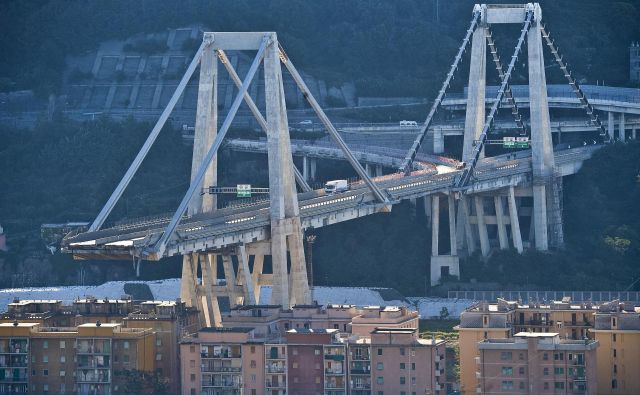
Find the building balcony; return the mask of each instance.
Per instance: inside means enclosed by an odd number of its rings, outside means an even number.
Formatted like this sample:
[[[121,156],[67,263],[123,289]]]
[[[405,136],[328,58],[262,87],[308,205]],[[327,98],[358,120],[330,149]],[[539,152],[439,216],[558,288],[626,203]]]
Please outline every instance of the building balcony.
[[[223,353],[201,353],[201,358],[204,359],[240,359],[241,357],[240,355],[236,355]]]
[[[267,380],[265,384],[267,389],[285,389],[286,387],[286,383],[284,382],[271,382]]]
[[[369,383],[355,383],[350,386],[351,391],[352,390],[370,390],[371,388],[371,384]]]
[[[325,354],[324,359],[325,357],[325,360],[339,361],[343,361],[344,359],[344,355],[338,354]]]
[[[359,375],[360,374],[365,375],[369,375],[370,373],[370,369],[360,368],[353,368],[349,370],[351,374]]]
[[[565,326],[570,327],[580,327],[589,328],[593,326],[592,324],[588,322],[572,321],[566,321],[562,324]]]
[[[203,380],[201,383],[203,388],[206,387],[216,388],[220,388],[227,389],[225,388],[237,389],[242,388],[242,383],[238,381],[234,381],[216,380],[212,381],[208,380]]]
[[[325,369],[325,374],[328,375],[343,375],[345,374],[344,370],[339,370]]]
[[[202,366],[201,368],[201,372],[210,373],[238,373],[242,371],[242,367],[237,367],[215,366],[211,367],[209,366]]]
[[[23,375],[15,376],[11,375],[13,376],[0,377],[0,382],[1,384],[8,383],[27,383],[28,381],[28,377],[27,375]]]
[[[286,373],[286,366],[267,366],[266,372],[269,373],[278,374],[282,374]]]

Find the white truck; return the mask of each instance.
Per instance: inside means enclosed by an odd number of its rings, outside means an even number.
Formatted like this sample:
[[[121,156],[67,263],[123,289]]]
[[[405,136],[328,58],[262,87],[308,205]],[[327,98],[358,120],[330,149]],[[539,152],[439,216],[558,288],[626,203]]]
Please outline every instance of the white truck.
[[[342,179],[344,180],[336,180],[328,181],[325,185],[325,193],[329,195],[335,194],[347,191],[349,187],[347,180]]]

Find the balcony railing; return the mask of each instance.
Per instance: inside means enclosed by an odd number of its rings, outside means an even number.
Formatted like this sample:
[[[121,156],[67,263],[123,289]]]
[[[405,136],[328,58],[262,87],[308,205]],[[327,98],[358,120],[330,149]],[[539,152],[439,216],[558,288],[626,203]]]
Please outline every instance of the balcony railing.
[[[241,372],[241,367],[211,366],[202,366],[201,368],[201,372],[214,373],[226,373],[224,372],[232,373]]]

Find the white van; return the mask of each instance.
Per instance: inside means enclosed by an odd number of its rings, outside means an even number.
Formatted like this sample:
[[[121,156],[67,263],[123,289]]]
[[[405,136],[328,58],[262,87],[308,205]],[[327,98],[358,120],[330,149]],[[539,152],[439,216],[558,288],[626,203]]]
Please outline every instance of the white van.
[[[417,127],[418,125],[416,121],[413,121],[403,120],[399,122],[400,126],[413,127]]]

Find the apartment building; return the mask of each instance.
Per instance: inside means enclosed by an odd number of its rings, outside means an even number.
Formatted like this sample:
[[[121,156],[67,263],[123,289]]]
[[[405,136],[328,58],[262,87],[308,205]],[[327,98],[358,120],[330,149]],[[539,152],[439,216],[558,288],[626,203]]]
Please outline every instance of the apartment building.
[[[478,386],[476,359],[479,355],[479,343],[488,339],[503,339],[512,338],[515,333],[523,332],[540,333],[557,333],[561,339],[579,340],[591,337],[589,330],[594,324],[594,314],[598,308],[590,303],[572,303],[568,297],[562,300],[543,303],[532,301],[527,304],[499,299],[494,303],[480,302],[469,307],[461,314],[460,323],[455,329],[459,332],[460,358],[460,377],[461,391],[462,395],[475,394]]]
[[[281,395],[289,394],[310,395],[321,394],[325,395],[444,394],[445,372],[445,341],[418,338],[417,313],[400,308],[374,307],[358,309],[353,306],[304,306],[285,311],[266,305],[239,307],[223,318],[223,328],[205,328],[190,336],[185,337],[180,345],[181,362],[182,394],[241,394],[258,394]],[[356,326],[353,321],[346,322],[346,316],[358,317],[359,321]],[[366,335],[360,332],[369,326],[373,329]],[[212,354],[214,368],[209,363]],[[354,327],[358,333],[349,333]],[[230,322],[239,326],[228,326]]]
[[[88,323],[73,327],[44,327],[37,323],[16,323],[0,323],[0,393],[37,394],[58,394],[73,393],[81,395],[108,394],[125,394],[125,380],[118,373],[123,370],[135,369],[147,371],[154,371],[154,337],[151,329],[133,328],[125,328],[119,323]]]
[[[104,328],[106,324],[120,324],[123,329],[147,329],[152,331],[154,354],[154,371],[168,380],[170,393],[176,393],[180,390],[178,344],[184,334],[196,332],[199,328],[197,311],[178,301],[152,301],[136,303],[128,299],[100,299],[89,297],[76,300],[71,305],[64,305],[60,300],[16,300],[8,305],[8,310],[0,315],[0,322],[12,324],[16,321],[20,323],[34,323],[39,325],[40,330],[64,332],[71,328],[80,327],[84,324],[94,324],[101,321]],[[113,363],[126,370],[128,365],[114,356]],[[49,381],[53,380],[52,376],[47,376]]]
[[[627,395],[640,394],[640,308],[629,304],[621,303],[616,300],[599,306],[595,316],[595,323],[594,328],[590,330],[600,345],[597,351],[598,367],[598,395]]]
[[[548,332],[521,332],[508,339],[486,339],[479,343],[479,355],[476,360],[478,384],[475,393],[484,395],[515,394],[530,395],[565,394],[597,395],[597,365],[596,350],[599,343],[595,340],[571,340],[561,338],[558,333]]]

